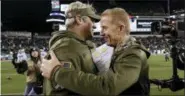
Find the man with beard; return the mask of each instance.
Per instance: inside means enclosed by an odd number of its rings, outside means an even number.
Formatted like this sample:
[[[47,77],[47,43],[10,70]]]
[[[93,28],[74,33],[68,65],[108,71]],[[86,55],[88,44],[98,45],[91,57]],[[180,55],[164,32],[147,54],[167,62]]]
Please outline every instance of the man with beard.
[[[66,14],[66,24],[65,24],[67,29],[64,31],[55,32],[51,38],[49,42],[49,50],[54,52],[59,60],[65,62],[63,66],[68,69],[74,69],[85,72],[95,74],[97,73],[97,69],[93,62],[91,55],[91,49],[94,48],[93,43],[89,42],[87,42],[87,39],[92,38],[92,31],[94,26],[94,22],[99,20],[101,16],[96,15],[95,12],[94,7],[93,9],[92,5],[82,3],[78,1],[70,4],[69,5]],[[49,80],[45,77],[43,88],[44,95],[58,95],[62,96],[67,95],[76,95],[76,94],[62,86],[61,84],[59,87],[58,83],[54,82],[52,81],[54,80]],[[44,62],[47,60],[43,60],[43,64],[44,64],[48,65]],[[48,67],[49,69],[53,69],[52,67]],[[60,66],[63,64],[60,64],[56,66]],[[55,64],[52,65],[55,66]],[[43,70],[45,70],[44,67]],[[60,78],[60,77],[61,76],[57,77]],[[49,60],[49,55],[48,58]]]

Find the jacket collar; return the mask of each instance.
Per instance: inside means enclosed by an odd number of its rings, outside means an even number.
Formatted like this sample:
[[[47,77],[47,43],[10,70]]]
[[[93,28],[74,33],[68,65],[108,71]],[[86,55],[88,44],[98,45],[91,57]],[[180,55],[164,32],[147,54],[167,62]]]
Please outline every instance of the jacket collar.
[[[119,51],[128,47],[128,44],[129,46],[131,42],[136,40],[134,39],[136,38],[130,37],[132,36],[127,36],[124,41],[116,46],[115,51],[115,52]]]
[[[52,35],[57,35],[57,36],[61,34],[65,34],[66,36],[74,38],[80,41],[85,42],[85,39],[82,38],[75,33],[71,31],[65,30],[61,31],[53,32]]]
[[[75,33],[70,31],[69,31],[67,32],[66,32],[69,37],[72,37],[82,42],[83,42],[87,41],[83,38],[82,38]]]
[[[93,48],[94,48],[95,44],[94,46],[94,43],[89,40],[84,40],[86,39],[82,38],[75,33],[71,31],[65,30],[61,31],[58,31],[53,33],[53,35],[56,35],[65,34],[67,37],[74,38],[82,43],[86,45],[88,45],[88,47]]]

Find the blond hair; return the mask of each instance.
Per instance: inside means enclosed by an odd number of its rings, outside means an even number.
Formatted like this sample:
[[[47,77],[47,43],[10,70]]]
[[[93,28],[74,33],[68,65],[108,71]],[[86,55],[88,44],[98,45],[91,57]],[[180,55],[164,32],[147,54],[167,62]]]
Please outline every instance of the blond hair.
[[[126,33],[128,36],[130,33],[130,27],[129,16],[127,12],[122,8],[114,8],[112,9],[108,9],[104,11],[101,15],[102,16],[111,16],[112,20],[112,23],[117,24],[124,24]]]
[[[79,10],[87,8],[90,8],[95,11],[96,10],[92,7],[93,6],[89,4],[85,4],[81,2],[77,1],[75,2],[74,2],[70,4],[69,4],[68,8],[65,12],[66,17],[68,14],[68,13],[72,12],[76,14],[74,15],[80,15]],[[68,27],[74,24],[75,22],[75,18],[66,18],[66,22],[65,23],[66,27]]]

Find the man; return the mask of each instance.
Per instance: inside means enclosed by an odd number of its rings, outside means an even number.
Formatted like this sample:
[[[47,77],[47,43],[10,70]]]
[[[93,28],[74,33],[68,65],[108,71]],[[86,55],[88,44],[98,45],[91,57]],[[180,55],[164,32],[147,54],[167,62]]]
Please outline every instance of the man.
[[[168,60],[169,62],[169,54],[166,50],[164,53],[166,63]]]
[[[28,68],[27,63],[27,57],[25,52],[24,49],[20,49],[19,48],[18,53],[15,49],[13,55],[12,64],[14,65],[14,69],[15,67],[17,72],[19,74],[24,74],[24,73],[27,69]]]
[[[12,63],[15,69],[16,67],[17,69],[17,64],[16,66],[17,60],[17,54],[18,54],[17,50],[14,49],[13,54]]]
[[[75,66],[76,66],[74,62],[70,61],[72,65],[71,64],[72,68],[65,68],[65,62],[58,58],[59,60],[55,56],[56,53],[51,52],[51,60],[46,61],[47,64],[42,63],[42,67],[41,69],[43,73],[42,74],[43,76],[64,87],[72,91],[83,95],[91,96],[95,96],[110,95],[108,96],[121,95],[131,96],[135,95],[140,96],[144,96],[149,95],[150,86],[148,73],[149,69],[149,67],[147,63],[147,59],[150,55],[150,54],[146,49],[145,47],[135,40],[130,35],[130,30],[129,17],[127,13],[124,9],[120,8],[114,8],[112,9],[108,9],[103,12],[101,16],[101,21],[100,21],[102,29],[103,36],[105,39],[107,43],[107,45],[114,47],[114,51],[109,70],[104,74],[98,75],[97,75],[90,73],[85,72],[81,70],[76,69]],[[51,67],[54,69],[47,69]],[[60,65],[63,64],[62,66]]]
[[[96,15],[94,9],[91,5],[82,3],[77,1],[70,4],[69,5],[66,14],[66,25],[67,31],[55,32],[51,39],[50,38],[49,45],[50,51],[53,50],[59,60],[65,62],[63,65],[65,67],[63,68],[72,69],[94,74],[98,73],[97,69],[93,62],[91,55],[91,49],[94,48],[93,43],[89,42],[87,42],[87,39],[92,38],[91,32],[92,32],[94,26],[94,22],[99,20],[101,16]],[[74,95],[74,93],[64,88],[51,80],[44,79],[44,83],[43,88],[44,95],[64,95]],[[48,68],[52,69],[52,66]],[[43,60],[44,65],[45,61]]]
[[[27,56],[24,50],[25,49],[21,49],[18,51],[17,58],[17,62],[22,62],[23,60],[27,61]]]

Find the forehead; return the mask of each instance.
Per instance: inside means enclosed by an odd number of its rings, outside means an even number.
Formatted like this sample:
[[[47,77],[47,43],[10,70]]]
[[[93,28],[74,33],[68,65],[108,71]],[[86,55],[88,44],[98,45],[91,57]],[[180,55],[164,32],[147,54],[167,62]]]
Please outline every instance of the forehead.
[[[112,18],[109,16],[102,16],[100,22],[101,25],[106,25],[111,24]]]
[[[34,50],[31,52],[39,52],[35,50]]]

